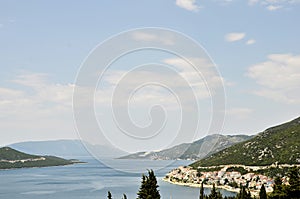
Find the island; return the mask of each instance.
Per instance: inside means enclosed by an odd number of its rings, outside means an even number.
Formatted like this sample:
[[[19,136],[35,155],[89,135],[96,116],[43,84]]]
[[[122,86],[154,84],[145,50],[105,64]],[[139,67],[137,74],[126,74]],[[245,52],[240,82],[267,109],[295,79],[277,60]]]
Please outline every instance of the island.
[[[12,148],[8,147],[3,147],[1,148],[0,149],[0,169],[11,169],[22,168],[43,167],[58,166],[71,165],[77,163],[84,163],[76,159],[68,160],[61,158],[53,156],[43,156],[27,154],[16,150]]]

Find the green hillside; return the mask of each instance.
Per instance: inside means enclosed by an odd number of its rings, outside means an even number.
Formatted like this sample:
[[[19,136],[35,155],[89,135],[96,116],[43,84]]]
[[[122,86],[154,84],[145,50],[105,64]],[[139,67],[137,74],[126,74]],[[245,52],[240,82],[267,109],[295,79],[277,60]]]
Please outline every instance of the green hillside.
[[[76,161],[71,160],[67,160],[60,158],[52,156],[39,156],[27,154],[13,149],[9,147],[2,147],[4,148],[0,148],[0,169],[24,168],[35,167],[39,167],[58,166],[67,165],[76,163]]]
[[[252,165],[268,165],[272,164],[276,162],[279,164],[300,164],[300,116],[299,118],[283,124],[268,129],[249,140],[236,144],[230,147],[211,155],[192,164],[191,166],[195,167],[202,166],[212,166],[233,164]]]
[[[9,147],[2,147],[4,148],[0,148],[0,160],[20,160],[24,159],[39,158],[39,156],[31,155],[24,153],[21,152],[13,149]]]

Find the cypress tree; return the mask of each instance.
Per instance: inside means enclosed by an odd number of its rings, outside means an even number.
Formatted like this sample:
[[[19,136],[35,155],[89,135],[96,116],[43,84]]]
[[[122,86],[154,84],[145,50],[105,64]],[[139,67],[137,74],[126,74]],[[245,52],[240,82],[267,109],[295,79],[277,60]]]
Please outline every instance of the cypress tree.
[[[200,194],[199,199],[204,199],[204,194],[203,181],[201,184],[200,190]]]
[[[261,186],[261,188],[259,194],[259,198],[262,199],[267,199],[267,196],[264,184]]]
[[[108,199],[112,199],[112,195],[110,191],[108,191],[108,196],[107,197]]]
[[[240,185],[240,192],[237,194],[236,198],[239,199],[251,199],[251,195],[250,191],[247,191],[245,187],[245,186]]]
[[[220,192],[216,191],[215,184],[213,184],[213,187],[209,196],[207,197],[210,199],[222,199],[222,194],[221,196]]]
[[[215,184],[213,184],[213,187],[210,194],[209,195],[209,199],[216,199],[217,197],[216,189],[215,188]]]

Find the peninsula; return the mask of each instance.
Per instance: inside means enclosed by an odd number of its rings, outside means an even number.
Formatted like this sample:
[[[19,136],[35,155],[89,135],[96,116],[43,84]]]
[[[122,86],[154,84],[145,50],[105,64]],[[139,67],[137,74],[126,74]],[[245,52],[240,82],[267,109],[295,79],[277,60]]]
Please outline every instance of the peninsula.
[[[68,160],[61,158],[53,156],[44,156],[32,155],[21,152],[16,150],[9,147],[2,147],[4,148],[0,148],[0,169],[9,169],[24,168],[39,167],[60,166],[69,165],[77,163],[83,163],[77,160]]]

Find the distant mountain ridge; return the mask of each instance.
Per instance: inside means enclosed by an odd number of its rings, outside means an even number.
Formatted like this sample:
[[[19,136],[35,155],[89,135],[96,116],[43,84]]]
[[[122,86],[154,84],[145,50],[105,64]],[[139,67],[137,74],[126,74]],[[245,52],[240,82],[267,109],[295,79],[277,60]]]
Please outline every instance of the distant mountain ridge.
[[[86,146],[91,149],[94,149],[94,151],[97,151],[98,155],[102,157],[117,157],[121,155],[127,154],[115,148],[99,145],[92,145],[86,142],[78,140],[53,140],[49,141],[36,141],[22,142],[9,145],[9,147],[13,148],[20,151],[31,154],[46,155],[52,155],[60,157],[68,158],[85,157],[90,157],[92,156],[85,147]]]
[[[20,151],[22,151],[26,153],[42,155],[53,155],[62,157],[71,156],[89,156],[89,154],[82,144],[79,140],[53,140],[49,141],[32,141],[15,143],[8,146],[10,147]]]
[[[213,135],[209,135],[192,143],[185,143],[178,145],[174,146],[174,147],[156,152],[140,152],[121,157],[119,159],[161,159],[165,160],[178,159],[199,159],[204,157],[210,154],[215,153],[234,144],[250,139],[253,136],[241,135],[225,135],[215,134]]]
[[[300,164],[300,117],[299,117],[291,121],[277,126],[266,129],[265,131],[260,133],[251,139],[237,144],[218,152],[196,162],[190,165],[194,167],[203,166],[212,166],[233,164],[252,165],[270,165],[274,163],[283,164]]]
[[[27,154],[16,150],[9,147],[2,147],[4,148],[0,148],[0,169],[24,168],[36,167],[40,167],[59,166],[68,165],[76,163],[80,162],[76,160],[68,160],[60,158],[53,156],[40,156]]]

